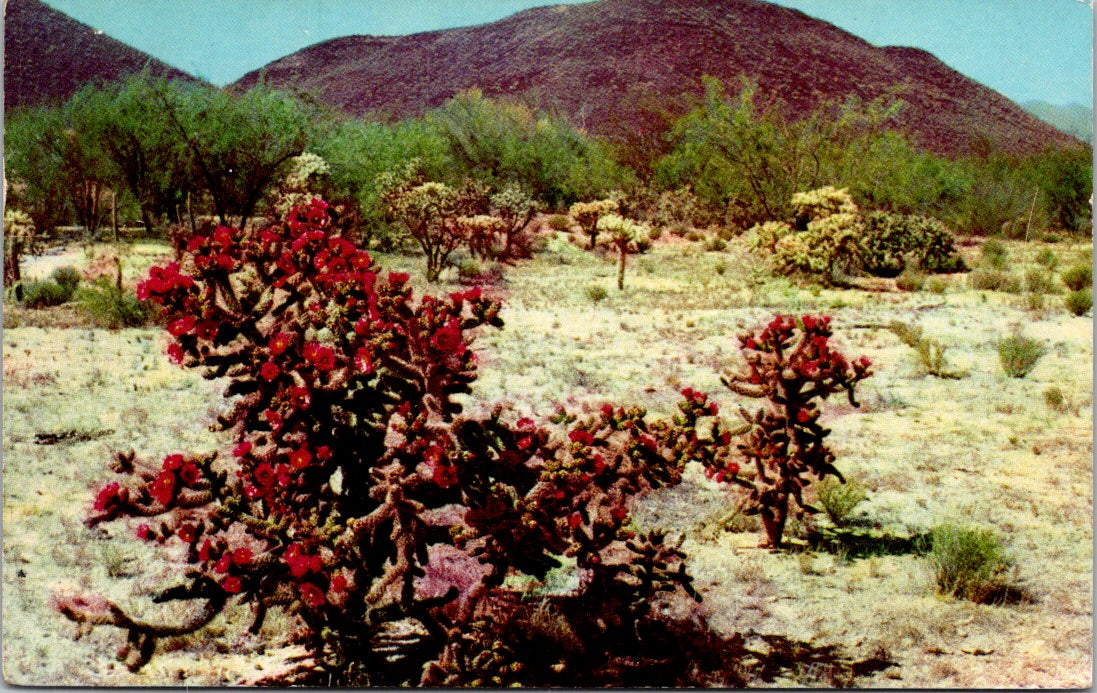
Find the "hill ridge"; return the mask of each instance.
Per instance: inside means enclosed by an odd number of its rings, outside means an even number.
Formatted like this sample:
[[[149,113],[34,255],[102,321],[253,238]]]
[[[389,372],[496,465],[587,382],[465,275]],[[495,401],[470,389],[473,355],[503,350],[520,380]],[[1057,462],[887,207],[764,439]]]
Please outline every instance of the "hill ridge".
[[[744,75],[758,80],[760,96],[777,95],[795,111],[809,110],[823,101],[859,97],[865,101],[895,93],[907,102],[898,124],[917,143],[937,153],[958,154],[988,146],[1018,154],[1035,153],[1049,144],[1081,146],[1082,142],[1036,119],[1007,98],[959,73],[925,50],[907,46],[878,47],[831,24],[797,10],[754,0],[600,0],[588,3],[530,8],[491,23],[399,36],[347,36],[314,44],[245,75],[232,86],[248,87],[263,77],[271,86],[301,88],[353,115],[400,118],[419,115],[463,90],[478,87],[489,97],[518,97],[570,114],[599,135],[624,136],[641,125],[642,116],[629,108],[629,98],[654,97],[672,105],[682,95],[700,95],[702,75],[711,75],[734,87]]]
[[[64,14],[37,0],[6,0],[4,23],[4,108],[8,109],[20,106],[54,104],[64,101],[86,84],[113,81],[125,76],[147,69],[154,75],[175,79],[200,80]]]

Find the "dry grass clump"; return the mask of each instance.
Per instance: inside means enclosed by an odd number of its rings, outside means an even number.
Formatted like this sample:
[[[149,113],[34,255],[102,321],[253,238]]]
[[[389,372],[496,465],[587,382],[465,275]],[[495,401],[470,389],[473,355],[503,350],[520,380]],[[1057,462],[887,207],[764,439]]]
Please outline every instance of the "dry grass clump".
[[[817,484],[816,489],[817,499],[828,517],[835,526],[841,527],[848,524],[856,507],[868,498],[867,492],[863,485],[852,479],[842,482],[835,477],[826,477]]]

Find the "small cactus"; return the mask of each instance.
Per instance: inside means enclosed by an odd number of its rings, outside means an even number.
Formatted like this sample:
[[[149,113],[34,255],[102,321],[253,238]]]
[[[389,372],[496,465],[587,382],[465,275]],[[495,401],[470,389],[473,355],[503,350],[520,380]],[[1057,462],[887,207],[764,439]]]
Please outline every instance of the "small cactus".
[[[617,286],[619,291],[624,289],[624,276],[627,254],[632,250],[637,249],[648,240],[649,232],[648,226],[611,213],[600,218],[597,223],[597,230],[607,232],[610,236],[610,243],[616,248],[618,255]]]

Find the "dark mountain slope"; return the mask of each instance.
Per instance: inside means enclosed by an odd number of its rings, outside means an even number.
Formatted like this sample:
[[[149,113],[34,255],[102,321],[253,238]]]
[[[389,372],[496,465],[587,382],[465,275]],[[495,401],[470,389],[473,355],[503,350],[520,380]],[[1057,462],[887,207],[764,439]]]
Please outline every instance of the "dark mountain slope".
[[[618,136],[657,126],[638,104],[645,103],[681,114],[692,95],[701,93],[700,77],[709,74],[728,82],[731,92],[743,76],[758,80],[762,99],[779,97],[795,111],[806,112],[825,100],[841,100],[854,95],[867,101],[885,94],[898,95],[908,103],[899,116],[899,126],[921,144],[937,152],[949,154],[989,147],[1022,154],[1035,152],[1050,144],[1081,146],[1079,141],[1041,122],[1003,96],[961,75],[924,51],[910,48],[878,48],[830,24],[789,9],[756,0],[602,0],[585,4],[530,9],[491,24],[397,37],[350,36],[311,46],[243,77],[236,86],[251,86],[263,75],[273,87],[300,87],[356,116],[375,111],[395,118],[416,115],[438,105],[461,90],[478,86],[487,96],[512,96],[569,114],[576,124],[598,133]]]
[[[155,75],[173,78],[194,79],[188,75],[91,28],[36,0],[7,0],[4,21],[4,109],[18,106],[56,103],[64,101],[86,84],[112,81],[140,71],[146,67]]]

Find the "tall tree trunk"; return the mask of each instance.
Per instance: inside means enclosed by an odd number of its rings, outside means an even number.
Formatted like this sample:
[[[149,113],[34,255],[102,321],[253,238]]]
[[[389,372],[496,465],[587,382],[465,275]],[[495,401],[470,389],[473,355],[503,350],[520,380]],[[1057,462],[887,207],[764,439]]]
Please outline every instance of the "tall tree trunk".
[[[117,193],[113,189],[111,192],[111,214],[112,226],[113,240],[116,244],[119,240],[119,229],[117,209]]]

